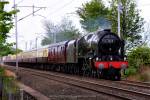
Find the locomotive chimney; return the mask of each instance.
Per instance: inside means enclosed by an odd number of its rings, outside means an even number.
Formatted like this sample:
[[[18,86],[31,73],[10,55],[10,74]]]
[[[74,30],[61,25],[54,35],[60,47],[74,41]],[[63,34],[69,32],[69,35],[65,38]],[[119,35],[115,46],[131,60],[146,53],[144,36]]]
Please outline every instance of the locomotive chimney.
[[[111,32],[111,29],[104,29],[104,31]]]

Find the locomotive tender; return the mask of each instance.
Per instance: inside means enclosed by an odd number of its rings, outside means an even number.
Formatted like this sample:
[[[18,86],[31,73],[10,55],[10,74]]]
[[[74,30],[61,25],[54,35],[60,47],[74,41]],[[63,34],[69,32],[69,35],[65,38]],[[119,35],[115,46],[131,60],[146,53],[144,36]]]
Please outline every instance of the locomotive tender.
[[[85,75],[98,77],[107,79],[120,80],[121,75],[121,71],[122,69],[126,69],[128,66],[128,62],[126,61],[126,57],[124,54],[124,41],[120,39],[117,35],[113,33],[108,29],[101,31],[96,31],[98,32],[88,34],[78,39],[65,41],[59,43],[51,44],[43,48],[38,49],[19,53],[18,56],[18,62],[19,66],[24,66],[32,68],[40,69],[49,70],[67,73]],[[4,64],[13,65],[15,65],[16,56],[14,55],[11,55],[3,57],[3,60]]]

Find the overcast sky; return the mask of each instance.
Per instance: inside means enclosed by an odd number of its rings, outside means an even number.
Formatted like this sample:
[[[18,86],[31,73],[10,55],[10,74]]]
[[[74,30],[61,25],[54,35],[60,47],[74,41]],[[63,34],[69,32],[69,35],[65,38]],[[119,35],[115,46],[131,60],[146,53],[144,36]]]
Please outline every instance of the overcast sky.
[[[37,35],[36,33],[40,34],[44,33],[43,24],[42,22],[45,20],[50,20],[54,22],[54,23],[58,23],[63,17],[68,17],[73,20],[74,24],[78,27],[79,27],[79,19],[77,15],[70,13],[74,13],[77,9],[79,7],[81,7],[82,3],[84,3],[91,0],[16,0],[16,3],[19,3],[18,6],[34,6],[32,5],[39,7],[46,7],[46,9],[42,9],[36,13],[35,12],[35,16],[31,16],[24,19],[18,22],[18,26],[19,42],[19,48],[25,49],[25,42],[29,43],[28,44],[28,50],[30,47],[30,41],[32,41],[31,47],[34,47],[35,41],[35,37],[36,39]],[[150,7],[150,0],[137,0],[139,10],[140,8],[142,17],[144,17],[145,21],[149,23],[150,21],[150,15],[149,11]],[[33,10],[32,7],[25,8],[21,7],[19,7],[20,12],[18,14],[18,19],[22,18],[27,15],[31,13],[32,13]],[[15,0],[9,0],[10,2],[10,4],[5,8],[8,10],[10,10],[13,5],[13,1]],[[10,41],[15,41],[15,35],[12,34],[12,38],[8,40]],[[14,33],[14,30],[12,30],[11,33]],[[41,40],[39,37],[39,41]],[[34,9],[37,10],[37,8]]]

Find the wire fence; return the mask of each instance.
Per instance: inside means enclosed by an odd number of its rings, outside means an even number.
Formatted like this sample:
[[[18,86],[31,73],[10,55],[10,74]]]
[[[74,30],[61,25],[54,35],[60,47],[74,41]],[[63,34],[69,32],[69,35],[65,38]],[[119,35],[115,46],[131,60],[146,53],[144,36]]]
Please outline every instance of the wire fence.
[[[9,93],[4,92],[2,98],[2,100],[38,100],[36,98],[32,96],[28,93],[22,90],[18,90],[14,93],[9,92]]]

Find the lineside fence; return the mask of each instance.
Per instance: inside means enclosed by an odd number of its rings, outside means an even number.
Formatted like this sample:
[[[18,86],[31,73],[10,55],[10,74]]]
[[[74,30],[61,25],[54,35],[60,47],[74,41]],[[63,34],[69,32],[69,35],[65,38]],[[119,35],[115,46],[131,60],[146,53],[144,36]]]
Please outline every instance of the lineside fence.
[[[17,86],[17,83],[15,78],[10,76],[7,76],[6,74],[6,70],[5,72],[4,68],[0,67],[0,100],[36,100],[36,98],[35,98],[28,93],[26,92],[22,89],[19,89],[21,88]]]

